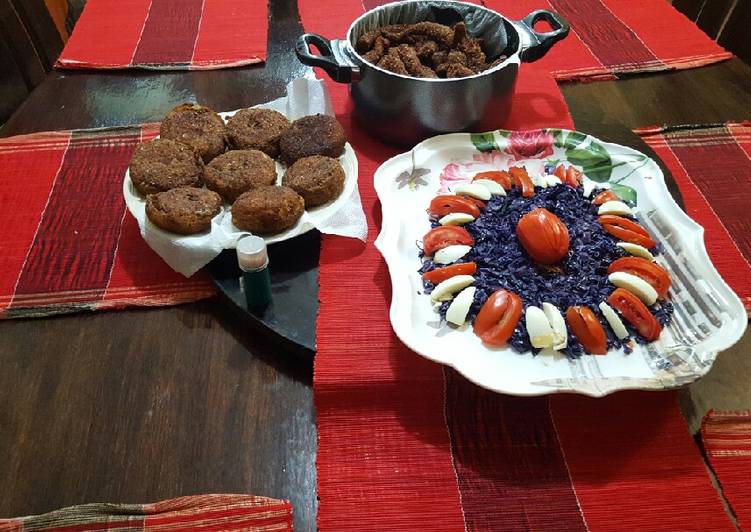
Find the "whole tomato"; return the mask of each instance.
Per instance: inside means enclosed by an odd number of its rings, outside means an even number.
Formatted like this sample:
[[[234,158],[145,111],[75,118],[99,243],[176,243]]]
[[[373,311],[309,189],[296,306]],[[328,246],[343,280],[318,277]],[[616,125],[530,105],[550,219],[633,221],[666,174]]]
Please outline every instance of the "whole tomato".
[[[558,262],[566,256],[569,248],[569,235],[566,225],[554,214],[543,208],[537,208],[523,215],[516,226],[516,232],[521,244],[533,261],[543,264],[553,264]]]

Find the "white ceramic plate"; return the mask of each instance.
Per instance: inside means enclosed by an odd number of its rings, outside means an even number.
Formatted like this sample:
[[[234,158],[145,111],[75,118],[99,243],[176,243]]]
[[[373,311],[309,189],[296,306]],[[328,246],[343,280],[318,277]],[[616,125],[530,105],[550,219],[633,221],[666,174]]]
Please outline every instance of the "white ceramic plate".
[[[667,190],[661,170],[653,160],[631,148],[604,142],[580,132],[551,129],[526,132],[497,131],[481,134],[458,133],[434,137],[385,162],[375,174],[375,185],[383,210],[382,230],[375,243],[387,262],[394,291],[389,315],[394,331],[407,346],[424,357],[451,366],[478,385],[499,392],[517,395],[539,395],[558,392],[574,392],[599,397],[622,389],[668,389],[694,381],[710,369],[718,353],[739,341],[747,325],[747,315],[741,302],[713,268],[703,242],[703,230],[678,207]],[[671,324],[664,329],[658,341],[648,345],[636,345],[632,354],[612,350],[605,356],[586,355],[572,361],[557,353],[520,354],[509,348],[493,349],[484,346],[467,325],[458,330],[442,322],[422,289],[421,277],[417,272],[421,264],[416,244],[431,227],[425,210],[437,192],[469,179],[479,171],[505,169],[516,161],[523,162],[531,174],[543,171],[544,165],[566,160],[580,168],[601,187],[609,187],[622,197],[637,203],[636,217],[664,247],[657,261],[669,271],[673,283],[669,297],[675,308]]]
[[[231,223],[231,205],[224,204],[220,213],[214,218],[210,234],[206,233],[184,236],[168,232],[150,223],[145,214],[146,199],[135,188],[130,178],[129,171],[126,171],[123,184],[123,192],[127,208],[137,220],[144,220],[151,235],[162,240],[183,241],[186,246],[197,245],[203,240],[215,240],[223,242],[235,242],[240,236],[250,234],[237,228]],[[345,182],[343,191],[336,199],[324,205],[308,209],[293,227],[283,232],[263,236],[267,244],[284,241],[308,232],[318,226],[322,226],[348,202],[357,183],[358,167],[356,156],[350,144],[346,143],[344,154],[338,158],[345,172]],[[281,184],[286,167],[277,161],[277,184]],[[263,108],[269,107],[285,114],[286,108],[282,106],[258,105]],[[229,112],[219,113],[226,122],[237,110]]]

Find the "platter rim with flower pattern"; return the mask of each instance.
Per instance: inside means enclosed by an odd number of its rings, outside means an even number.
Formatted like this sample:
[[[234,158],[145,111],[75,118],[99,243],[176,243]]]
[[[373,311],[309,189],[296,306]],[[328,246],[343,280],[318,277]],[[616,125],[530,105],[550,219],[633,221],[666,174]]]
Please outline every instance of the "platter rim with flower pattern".
[[[703,228],[690,219],[680,208],[669,193],[659,166],[649,157],[629,147],[603,141],[583,132],[549,128],[525,131],[498,130],[482,133],[455,133],[428,138],[411,149],[384,162],[375,172],[374,185],[382,206],[383,222],[375,244],[386,261],[392,284],[390,319],[394,332],[407,347],[428,359],[453,367],[474,383],[496,392],[525,396],[567,392],[599,397],[625,389],[663,390],[679,387],[694,381],[708,372],[718,353],[739,341],[748,323],[741,301],[724,282],[710,262],[703,240]],[[669,296],[675,308],[674,318],[655,343],[635,345],[631,355],[615,349],[603,356],[587,355],[571,359],[547,349],[536,355],[483,345],[468,324],[458,328],[442,321],[426,295],[418,270],[421,264],[417,242],[431,227],[426,211],[430,201],[437,193],[450,191],[455,185],[469,181],[478,172],[503,169],[521,163],[533,174],[545,171],[544,167],[563,163],[574,166],[588,176],[589,185],[611,189],[624,201],[636,206],[636,217],[659,242],[662,251],[657,262],[668,270],[675,284]]]

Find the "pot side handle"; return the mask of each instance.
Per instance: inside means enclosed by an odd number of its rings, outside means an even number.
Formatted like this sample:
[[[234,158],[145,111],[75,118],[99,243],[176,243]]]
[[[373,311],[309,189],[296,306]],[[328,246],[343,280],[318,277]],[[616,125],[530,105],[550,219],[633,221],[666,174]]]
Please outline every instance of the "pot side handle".
[[[360,67],[347,57],[345,42],[340,40],[329,40],[317,34],[305,33],[298,38],[295,45],[295,52],[301,63],[313,67],[321,67],[335,82],[350,83],[359,81]],[[311,49],[311,45],[318,49],[321,55],[314,54]]]
[[[517,23],[523,37],[521,45],[522,49],[520,53],[520,57],[523,62],[534,62],[543,57],[555,43],[565,38],[568,34],[570,30],[570,24],[562,17],[558,14],[547,10],[536,10],[525,17]],[[534,29],[534,24],[541,20],[545,20],[552,26],[553,30],[549,32],[539,32]]]

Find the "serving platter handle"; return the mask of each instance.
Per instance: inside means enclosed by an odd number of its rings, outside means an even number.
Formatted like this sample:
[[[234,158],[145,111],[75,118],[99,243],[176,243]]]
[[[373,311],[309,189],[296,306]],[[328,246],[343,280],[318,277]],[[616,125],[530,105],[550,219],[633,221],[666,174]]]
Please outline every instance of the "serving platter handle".
[[[360,68],[348,55],[344,40],[330,40],[320,35],[312,33],[307,33],[300,36],[297,40],[295,47],[296,54],[301,63],[309,66],[322,68],[335,81],[343,83],[352,83],[359,80]],[[311,44],[319,51],[320,55],[314,54],[311,48]]]
[[[541,9],[534,11],[515,24],[520,31],[520,35],[522,39],[520,57],[523,62],[534,62],[543,57],[555,43],[565,38],[569,33],[570,29],[570,25],[563,17],[556,13],[551,11]],[[548,22],[552,26],[552,31],[546,32],[539,32],[534,29],[534,25],[541,20]]]

